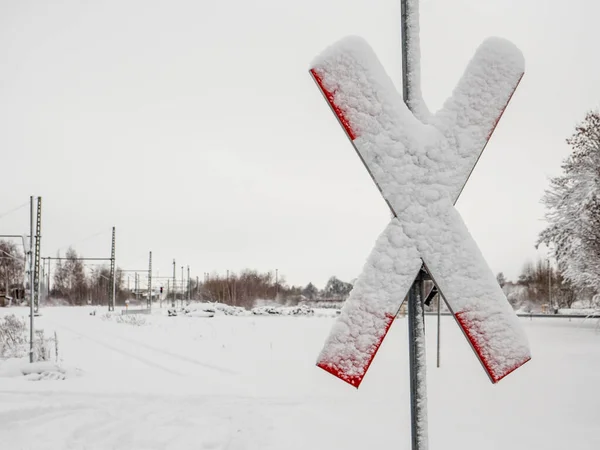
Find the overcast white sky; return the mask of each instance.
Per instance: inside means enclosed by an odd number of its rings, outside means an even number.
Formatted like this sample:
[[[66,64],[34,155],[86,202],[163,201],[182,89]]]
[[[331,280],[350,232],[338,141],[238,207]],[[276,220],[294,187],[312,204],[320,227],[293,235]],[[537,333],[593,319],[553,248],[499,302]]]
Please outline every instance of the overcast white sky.
[[[169,275],[173,258],[200,277],[206,272],[244,269],[278,270],[293,284],[315,283],[321,288],[331,274],[348,281],[357,276],[376,239],[390,218],[387,207],[307,72],[311,59],[332,42],[351,33],[365,37],[375,49],[391,77],[400,85],[400,0],[208,1],[187,0],[21,1],[0,0],[0,144],[2,175],[0,215],[28,201],[29,195],[42,195],[44,203],[42,254],[50,257],[72,244],[85,256],[110,256],[110,227],[117,226],[117,264],[124,269],[146,268],[148,251],[153,250],[154,266],[161,276]],[[537,258],[533,243],[544,224],[540,199],[550,177],[559,174],[561,160],[570,152],[564,141],[587,110],[598,107],[600,98],[600,61],[597,50],[600,3],[592,0],[555,1],[523,0],[423,0],[421,6],[423,94],[431,110],[437,110],[450,93],[478,44],[489,35],[503,36],[518,45],[526,57],[526,73],[457,205],[493,271],[516,278],[526,260]],[[28,232],[27,207],[0,218],[0,234]]]

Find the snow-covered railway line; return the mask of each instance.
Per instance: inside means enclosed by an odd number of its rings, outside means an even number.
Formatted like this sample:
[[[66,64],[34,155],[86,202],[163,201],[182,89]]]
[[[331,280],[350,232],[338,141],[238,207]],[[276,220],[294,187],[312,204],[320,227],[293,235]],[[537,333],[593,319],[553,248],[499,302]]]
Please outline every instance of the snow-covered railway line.
[[[56,324],[61,329],[80,337],[82,337],[98,345],[140,362],[148,366],[168,373],[172,375],[181,376],[185,376],[185,374],[174,370],[165,365],[162,365],[152,360],[139,355],[125,349],[123,345],[119,343],[118,345],[111,344],[101,339],[96,338],[80,331],[75,330],[62,324]]]
[[[141,342],[138,340],[127,338],[123,336],[119,336],[119,340],[123,340],[152,351],[175,359],[193,364],[201,367],[207,369],[219,372],[222,374],[235,375],[239,374],[236,371],[226,368],[203,362],[187,356],[179,354]]]
[[[181,377],[203,375],[208,371],[217,372],[223,375],[236,375],[235,371],[208,363],[183,355],[125,336],[125,333],[113,334],[109,324],[100,328],[92,327],[88,329],[82,329],[71,324],[66,325],[63,321],[48,320],[48,325],[58,330],[60,336],[63,332],[72,334],[128,359],[136,361],[146,366],[170,375]],[[95,352],[98,357],[107,359],[107,365],[112,364],[110,355]]]

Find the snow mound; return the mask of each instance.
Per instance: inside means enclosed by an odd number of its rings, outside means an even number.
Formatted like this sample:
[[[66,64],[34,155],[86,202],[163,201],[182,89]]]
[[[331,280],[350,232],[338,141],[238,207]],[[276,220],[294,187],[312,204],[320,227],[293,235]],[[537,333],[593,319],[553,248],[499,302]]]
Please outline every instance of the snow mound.
[[[316,313],[313,309],[303,305],[299,306],[292,307],[274,306],[262,306],[253,308],[250,312],[254,315],[272,315],[295,316],[312,316]]]
[[[245,316],[250,315],[250,312],[246,309],[242,307],[234,306],[221,303],[210,303],[209,305],[214,309],[216,313],[231,316]]]
[[[50,380],[63,380],[67,378],[65,370],[55,363],[48,361],[43,361],[31,363],[25,358],[11,358],[0,362],[0,377],[26,377],[24,378],[31,381]]]

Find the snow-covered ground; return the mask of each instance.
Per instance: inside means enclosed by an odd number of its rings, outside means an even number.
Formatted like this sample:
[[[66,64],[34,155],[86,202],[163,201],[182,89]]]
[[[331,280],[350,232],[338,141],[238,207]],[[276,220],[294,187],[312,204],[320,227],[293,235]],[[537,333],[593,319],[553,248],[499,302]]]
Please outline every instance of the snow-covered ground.
[[[138,326],[102,319],[103,310],[90,317],[90,308],[45,308],[36,323],[50,332],[57,331],[62,362],[68,379],[29,381],[22,377],[0,378],[0,449],[146,449],[317,450],[410,449],[406,319],[396,319],[359,391],[314,366],[315,361],[334,319],[330,317],[247,316],[167,317],[166,308],[146,317],[146,325]],[[427,316],[430,448],[471,450],[600,449],[600,333],[594,320],[521,318],[532,347],[533,360],[495,386],[491,384],[452,318],[442,317],[442,368],[435,368],[435,317]],[[26,316],[26,308],[0,309],[0,314],[15,313]]]

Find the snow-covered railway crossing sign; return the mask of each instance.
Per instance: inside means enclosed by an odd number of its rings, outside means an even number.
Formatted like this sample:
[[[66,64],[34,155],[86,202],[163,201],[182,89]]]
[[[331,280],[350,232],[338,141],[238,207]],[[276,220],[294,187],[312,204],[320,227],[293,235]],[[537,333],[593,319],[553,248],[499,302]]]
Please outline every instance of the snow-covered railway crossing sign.
[[[318,366],[356,387],[360,384],[419,271],[424,265],[490,378],[495,383],[530,359],[529,345],[516,316],[454,205],[524,72],[524,60],[519,50],[508,41],[495,38],[486,40],[477,51],[451,96],[436,115],[420,114],[418,118],[410,111],[368,44],[360,38],[350,36],[327,48],[313,63],[310,72],[395,216],[378,239],[318,358]]]

